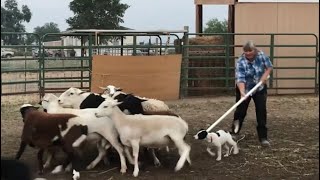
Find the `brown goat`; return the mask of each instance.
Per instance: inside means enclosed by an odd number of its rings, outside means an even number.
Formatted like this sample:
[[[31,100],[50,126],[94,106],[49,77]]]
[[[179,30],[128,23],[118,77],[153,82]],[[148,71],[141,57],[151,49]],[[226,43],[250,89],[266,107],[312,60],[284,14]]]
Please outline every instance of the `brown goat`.
[[[30,145],[32,147],[39,148],[38,155],[37,154],[38,159],[39,173],[42,174],[43,172],[43,163],[42,159],[44,151],[52,147],[56,146],[61,147],[64,152],[68,155],[66,160],[63,165],[64,169],[71,161],[75,160],[75,154],[72,145],[80,136],[87,134],[87,127],[80,125],[76,125],[70,128],[63,138],[60,132],[67,129],[67,123],[70,119],[78,117],[72,114],[50,114],[43,112],[37,110],[39,109],[29,104],[21,106],[20,111],[23,117],[24,125],[22,133],[20,146],[19,150],[16,155],[16,159],[20,158],[26,147],[26,145]]]

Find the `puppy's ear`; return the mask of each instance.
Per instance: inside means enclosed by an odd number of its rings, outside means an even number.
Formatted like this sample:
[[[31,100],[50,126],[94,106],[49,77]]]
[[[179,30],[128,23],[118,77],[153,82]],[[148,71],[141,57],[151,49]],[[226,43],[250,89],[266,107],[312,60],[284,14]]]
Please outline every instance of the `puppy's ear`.
[[[202,130],[198,132],[198,138],[201,139],[205,139],[207,137],[208,133],[206,130]]]

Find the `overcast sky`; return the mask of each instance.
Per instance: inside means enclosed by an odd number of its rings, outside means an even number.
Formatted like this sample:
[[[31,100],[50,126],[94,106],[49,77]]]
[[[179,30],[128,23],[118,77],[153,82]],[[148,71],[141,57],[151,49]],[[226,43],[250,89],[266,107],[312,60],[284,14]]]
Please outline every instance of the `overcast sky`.
[[[124,17],[124,23],[121,25],[137,30],[156,30],[160,29],[175,30],[182,30],[184,26],[189,26],[189,32],[195,32],[195,9],[194,0],[121,0],[122,3],[126,3],[130,6],[126,11]],[[43,25],[48,22],[53,22],[58,24],[60,30],[64,31],[68,26],[66,19],[74,15],[69,8],[69,4],[72,0],[17,0],[19,8],[23,4],[28,6],[32,13],[31,21],[25,25],[28,32],[33,32],[34,27]],[[204,26],[207,21],[213,18],[217,18],[221,20],[227,19],[228,13],[228,7],[225,5],[207,5],[203,7],[203,18]],[[2,7],[5,1],[1,0]]]

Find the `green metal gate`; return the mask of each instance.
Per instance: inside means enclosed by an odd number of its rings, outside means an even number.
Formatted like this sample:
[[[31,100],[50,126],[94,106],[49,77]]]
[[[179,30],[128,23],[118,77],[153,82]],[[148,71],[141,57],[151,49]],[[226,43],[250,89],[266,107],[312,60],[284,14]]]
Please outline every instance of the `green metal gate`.
[[[151,32],[147,33],[141,32],[104,32],[100,33],[99,37],[109,37],[120,38],[120,44],[115,44],[99,45],[98,40],[94,33],[74,32],[70,33],[48,34],[42,37],[36,34],[30,33],[15,33],[1,32],[2,39],[11,38],[26,39],[19,44],[5,44],[0,48],[16,52],[14,57],[5,56],[1,57],[1,95],[31,94],[38,93],[41,97],[44,93],[53,92],[62,92],[71,86],[90,91],[91,83],[92,56],[95,54],[121,55],[158,55],[167,54],[169,49],[174,50],[174,53],[182,53],[182,57],[180,93],[180,97],[199,96],[204,96],[229,93],[233,95],[235,86],[234,69],[234,65],[236,60],[241,53],[241,44],[234,43],[237,38],[250,36],[254,40],[255,38],[264,39],[264,43],[257,44],[258,47],[263,49],[270,58],[274,65],[274,69],[269,82],[269,87],[276,94],[281,94],[281,90],[303,90],[312,93],[318,93],[319,89],[318,76],[319,78],[318,49],[318,37],[314,34],[297,33],[295,34],[258,33],[254,34],[240,33],[204,34],[188,33],[188,31],[181,31],[182,39],[179,38],[178,33],[162,32]],[[72,44],[51,44],[47,42],[48,38],[54,36],[71,40],[81,39],[81,43],[76,45]],[[137,44],[136,39],[141,36],[158,37],[160,41],[158,44]],[[222,41],[209,43],[192,43],[192,37],[219,37]],[[286,38],[297,41],[300,39],[309,39],[308,43],[280,43],[279,39]],[[128,45],[123,44],[124,36],[132,37],[133,43]],[[26,45],[26,41],[27,37],[33,37],[37,43],[32,45]],[[168,44],[170,37],[177,39],[174,45]],[[281,54],[282,49],[288,49],[292,54]],[[290,86],[282,85],[290,81],[292,85]],[[168,37],[167,42],[161,38],[164,36]],[[154,54],[150,54],[150,49],[155,49]],[[297,61],[304,64],[294,65]],[[301,55],[294,55],[299,50]],[[125,54],[129,52],[133,54]]]
[[[127,55],[161,55],[171,53],[167,51],[173,48],[181,49],[181,44],[172,45],[164,41],[162,37],[166,37],[169,41],[169,37],[174,38],[181,42],[178,35],[174,33],[153,31],[151,32],[132,32],[130,31],[126,32],[110,30],[112,31],[100,32],[98,37],[95,33],[89,32],[85,32],[51,33],[47,34],[42,37],[36,34],[28,33],[11,33],[1,32],[1,36],[4,38],[7,36],[20,36],[30,34],[35,36],[36,45],[14,44],[8,44],[1,47],[8,48],[17,51],[21,48],[27,48],[25,56],[9,58],[1,57],[1,62],[2,66],[1,70],[2,80],[1,84],[2,88],[1,95],[37,94],[41,97],[46,93],[57,93],[65,91],[68,87],[75,87],[89,91],[91,86],[92,62],[93,55],[99,54],[118,55],[122,56]],[[155,37],[160,41],[156,44],[146,43],[148,44],[137,44],[137,37]],[[100,38],[116,38],[120,39],[120,44],[108,44],[102,45],[98,42]],[[132,37],[132,44],[123,44],[126,37]],[[49,41],[53,36],[61,40],[55,41]],[[151,52],[150,50],[157,50]]]
[[[235,86],[235,75],[234,68],[235,62],[241,53],[242,44],[237,44],[233,41],[245,36],[251,39],[262,39],[266,43],[256,45],[264,51],[270,58],[274,66],[269,83],[269,89],[273,90],[275,94],[285,93],[285,90],[300,90],[307,91],[311,93],[318,93],[319,86],[317,80],[319,76],[317,70],[318,40],[316,34],[304,33],[257,33],[253,34],[243,33],[217,33],[207,34],[187,33],[184,38],[181,83],[180,93],[182,97],[212,95],[229,93],[233,94]],[[213,42],[210,44],[190,44],[189,42],[191,37],[219,37],[224,40],[218,43]],[[301,43],[291,44],[276,43],[284,38],[302,39],[308,39],[309,43],[303,44]],[[307,55],[294,55],[281,53],[282,49],[286,49],[288,52],[301,51]],[[300,81],[307,82],[308,85],[301,86]],[[296,60],[305,63],[302,65],[297,63]],[[301,75],[292,74],[296,71]],[[290,80],[290,86],[283,85],[288,83]],[[289,60],[288,64],[282,63]],[[295,66],[292,62],[296,62]]]
[[[85,90],[90,90],[91,76],[91,71],[92,49],[91,45],[92,43],[92,35],[83,33],[52,33],[44,35],[41,39],[41,42],[43,42],[42,48],[41,65],[42,72],[41,93],[41,97],[45,93],[55,93],[64,91],[70,87],[74,87],[79,88]],[[58,45],[46,44],[46,39],[50,37],[58,37],[62,39],[70,39],[71,41],[79,39],[88,39],[87,46],[82,40],[80,45],[72,45],[64,44]],[[84,55],[84,49],[88,49],[89,51],[88,55]],[[46,52],[51,52],[53,55],[46,55]]]
[[[46,38],[56,36],[60,38],[68,37],[77,38],[85,35],[90,40],[92,39],[91,35],[85,34],[47,34],[42,37],[36,34],[30,33],[13,33],[1,32],[2,39],[11,36],[20,38],[24,37],[25,41],[29,38],[25,36],[33,36],[36,43],[35,45],[26,45],[25,43],[5,45],[1,46],[1,50],[7,52],[13,52],[13,57],[9,57],[1,56],[1,74],[2,78],[1,85],[1,95],[35,94],[36,93],[42,97],[44,93],[53,92],[62,92],[66,89],[72,86],[86,90],[89,90],[90,86],[90,76],[92,53],[92,47],[82,45],[76,46],[50,45],[46,45]],[[69,50],[80,49],[80,50],[84,48],[89,49],[89,55],[85,57],[81,53],[81,56],[70,55]]]
[[[41,68],[40,64],[41,59],[38,57],[33,57],[34,53],[41,53],[41,48],[40,39],[39,35],[32,33],[19,33],[1,32],[1,37],[3,40],[8,39],[19,39],[22,41],[19,41],[23,43],[17,43],[13,45],[8,45],[4,43],[1,47],[1,95],[31,94],[40,92],[42,79],[41,74]],[[31,45],[26,45],[25,42],[28,38],[34,38],[37,44]],[[25,39],[23,41],[20,39]]]

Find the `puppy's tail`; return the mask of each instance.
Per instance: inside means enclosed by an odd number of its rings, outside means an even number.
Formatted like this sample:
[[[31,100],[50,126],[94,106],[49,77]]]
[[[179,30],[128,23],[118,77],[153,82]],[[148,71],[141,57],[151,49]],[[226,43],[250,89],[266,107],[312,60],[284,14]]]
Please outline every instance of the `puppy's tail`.
[[[236,141],[237,143],[245,138],[245,135],[244,135],[237,140]]]
[[[245,135],[241,136],[243,137],[237,138],[238,139],[234,141],[238,144],[239,142],[240,141],[244,139],[245,137]],[[233,149],[233,147],[231,147],[229,151],[229,155],[230,155]],[[234,138],[233,137],[233,139],[234,139]]]

